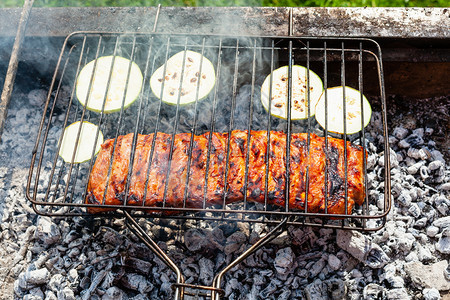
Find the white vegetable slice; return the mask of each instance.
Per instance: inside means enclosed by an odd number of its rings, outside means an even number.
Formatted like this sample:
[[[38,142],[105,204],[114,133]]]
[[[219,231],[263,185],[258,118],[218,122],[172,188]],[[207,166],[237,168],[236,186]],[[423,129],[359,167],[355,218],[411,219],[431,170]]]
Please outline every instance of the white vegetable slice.
[[[97,143],[95,143],[96,134],[99,127],[87,121],[82,122],[78,121],[73,123],[66,127],[63,136],[61,146],[59,153],[63,160],[68,163],[72,162],[73,154],[76,148],[75,157],[73,163],[81,163],[90,160],[93,151],[95,146],[95,156],[99,151],[103,142],[103,135],[100,130],[98,136]],[[77,136],[81,124],[81,131],[79,137],[77,146],[76,147]]]
[[[112,66],[114,56],[105,56],[97,58],[95,69],[95,75],[92,77],[93,69],[94,71],[95,60],[88,63],[80,72],[77,79],[76,88],[76,95],[79,102],[89,110],[97,112],[101,112],[105,100],[104,113],[112,113],[120,110],[122,105],[125,89],[126,88],[126,94],[124,102],[124,108],[129,107],[139,96],[142,86],[143,78],[141,70],[136,63],[132,62],[128,59],[122,57],[116,56],[114,60],[114,66]],[[111,72],[111,78],[109,84],[108,83]],[[128,74],[129,72],[128,85],[127,80]],[[90,87],[91,77],[92,83]]]
[[[308,73],[307,68],[297,65],[292,65],[292,72],[291,99],[291,120],[308,118],[308,108],[307,75]],[[271,110],[271,114],[276,117],[287,119],[288,93],[288,78],[289,66],[284,66],[277,69],[272,72]],[[309,95],[310,99],[310,116],[314,116],[314,108],[323,91],[323,83],[319,76],[310,70],[309,73],[309,87],[310,91]],[[261,90],[261,100],[262,104],[267,111],[269,111],[270,79],[271,78],[270,73],[264,80]]]
[[[362,130],[362,115],[364,112],[364,128],[370,122],[372,110],[367,98],[357,90],[346,86],[345,91],[346,127],[345,132],[348,134],[356,133]],[[328,118],[327,127],[328,131],[343,134],[344,132],[344,108],[343,95],[344,89],[342,86],[327,88],[327,112]],[[325,92],[320,99],[316,106],[315,116],[318,123],[325,129]],[[363,105],[361,110],[361,95],[362,97]]]
[[[179,102],[182,106],[196,101],[196,99],[201,100],[207,97],[215,85],[215,70],[213,65],[209,59],[194,51],[186,50],[178,53],[169,58],[166,64],[164,64],[155,71],[151,78],[150,83],[153,94],[167,104],[176,105],[178,101],[179,94],[181,94]],[[161,97],[161,89],[163,89],[162,98]],[[183,76],[183,82],[180,81]]]

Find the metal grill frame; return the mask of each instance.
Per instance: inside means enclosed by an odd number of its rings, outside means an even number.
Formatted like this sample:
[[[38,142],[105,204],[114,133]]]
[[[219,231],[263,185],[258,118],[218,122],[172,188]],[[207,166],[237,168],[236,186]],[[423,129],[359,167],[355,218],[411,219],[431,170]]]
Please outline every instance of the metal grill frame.
[[[325,89],[325,102],[327,103],[328,66],[334,60],[340,61],[341,85],[346,86],[346,60],[358,60],[358,89],[363,93],[363,63],[367,63],[363,56],[368,56],[368,60],[376,64],[378,74],[380,98],[382,106],[383,130],[385,140],[385,153],[389,152],[388,138],[387,140],[386,109],[380,47],[375,41],[369,39],[341,38],[279,37],[279,36],[269,36],[270,37],[250,36],[250,37],[218,36],[218,35],[165,34],[165,33],[103,33],[103,32],[76,32],[66,37],[48,95],[34,150],[27,185],[27,197],[32,202],[36,212],[50,216],[79,216],[79,215],[91,215],[78,209],[82,206],[134,210],[131,216],[141,217],[142,214],[136,211],[139,207],[127,205],[127,192],[125,192],[124,205],[113,206],[76,203],[73,198],[73,186],[71,187],[71,178],[77,178],[79,165],[68,164],[68,172],[64,174],[62,172],[64,168],[60,168],[59,174],[55,174],[59,158],[56,154],[53,160],[50,183],[57,177],[55,192],[51,197],[51,187],[49,184],[45,197],[41,200],[37,198],[39,177],[44,159],[42,159],[55,109],[70,60],[73,56],[78,60],[75,79],[88,58],[84,49],[93,52],[95,50],[95,59],[106,54],[100,52],[111,43],[103,41],[116,38],[113,53],[107,53],[118,57],[118,47],[124,47],[119,40],[126,39],[125,44],[131,44],[129,59],[133,61],[137,52],[142,49],[138,47],[148,47],[144,71],[143,89],[137,103],[132,104],[135,106],[138,105],[138,114],[135,125],[130,161],[133,161],[138,133],[143,133],[144,129],[139,126],[141,118],[145,118],[145,106],[149,101],[154,101],[149,90],[149,78],[154,70],[149,71],[156,46],[154,44],[159,39],[168,41],[157,49],[167,48],[163,56],[166,63],[171,49],[175,47],[187,50],[194,48],[203,55],[207,48],[217,49],[216,67],[217,78],[220,78],[223,51],[235,51],[230,123],[228,129],[225,178],[229,175],[230,134],[232,132],[238,83],[240,51],[253,51],[243,209],[231,209],[226,207],[226,192],[223,199],[223,208],[206,208],[206,186],[207,186],[211,136],[209,135],[207,168],[205,173],[205,186],[203,209],[185,207],[190,176],[187,176],[183,208],[165,207],[168,180],[165,183],[163,207],[150,207],[156,211],[180,211],[187,214],[173,215],[169,216],[171,218],[201,219],[204,220],[234,220],[277,224],[284,216],[290,217],[288,224],[294,225],[322,226],[341,229],[379,230],[385,224],[383,219],[390,210],[390,170],[389,155],[385,155],[385,190],[382,214],[369,215],[367,190],[367,159],[363,157],[364,175],[365,203],[362,208],[362,213],[350,213],[331,215],[341,219],[339,222],[327,220],[330,217],[326,210],[325,213],[310,213],[306,204],[305,211],[292,211],[285,200],[286,207],[278,210],[270,210],[267,208],[268,191],[266,187],[264,210],[246,210],[250,130],[252,128],[253,98],[255,94],[255,77],[256,51],[271,51],[270,72],[275,69],[275,52],[283,52],[288,54],[289,86],[292,86],[292,66],[300,52],[304,52],[303,57],[306,56],[306,67],[308,71],[308,95],[309,94],[309,70],[311,61],[317,60],[316,53],[322,53],[324,89]],[[75,82],[73,81],[69,107],[64,118],[64,129],[68,125],[69,112],[73,105],[77,115],[80,108],[80,121],[86,120],[92,122],[93,119],[98,118],[99,129],[107,116],[103,111],[96,116],[84,106],[80,107],[74,98]],[[290,88],[288,89],[287,119],[286,121],[286,158],[290,158],[290,142],[292,132],[291,108],[292,97]],[[169,165],[167,170],[168,177],[180,112],[179,96],[175,111],[175,125],[171,134]],[[188,168],[188,174],[191,160],[193,137],[197,129],[198,94],[195,102],[195,117],[191,129]],[[212,93],[214,94],[210,132],[215,132],[218,81]],[[290,159],[286,159],[285,186],[285,199],[289,199]],[[69,175],[62,198],[65,200],[58,202],[62,197],[56,197],[58,186],[62,177]],[[118,113],[118,124],[114,137],[120,135],[120,128],[123,122],[124,105]],[[45,211],[44,206],[64,206],[69,209],[57,213],[52,208],[50,212]],[[367,219],[379,219],[382,220],[374,229],[365,226]],[[162,101],[159,100],[158,117],[153,133],[159,132]],[[308,154],[309,154],[312,117],[307,118]],[[269,104],[267,131],[270,140],[271,125],[274,118],[272,117]],[[91,51],[88,45],[88,39],[98,38],[98,46]],[[123,213],[115,212],[101,215],[111,217],[124,216]],[[309,175],[306,168],[306,199],[308,199]],[[149,170],[152,162],[156,133],[152,142]],[[325,147],[328,149],[328,131],[324,126]],[[269,161],[266,153],[266,186],[267,187]],[[347,208],[347,172],[345,172],[345,199]],[[347,171],[347,149],[344,146],[345,170]],[[202,41],[201,45],[190,45],[188,40]],[[249,214],[263,215],[263,218],[246,218]],[[258,46],[258,42],[270,41],[270,46]],[[349,220],[359,220],[360,224],[357,226],[348,223]],[[327,158],[325,167],[325,182],[328,182]],[[248,44],[242,45],[242,40],[254,42],[253,48]],[[360,141],[365,141],[365,130],[360,133]],[[342,135],[345,144],[350,140],[347,134]],[[212,40],[220,42],[211,46],[205,43]],[[74,53],[77,47],[82,47],[78,57]],[[84,185],[85,187],[83,197],[84,200],[87,192],[87,179]],[[94,159],[90,159],[89,171],[92,170]],[[172,41],[185,39],[184,45]],[[141,39],[148,39],[148,44],[140,44]],[[128,178],[131,178],[132,164],[130,163]],[[378,52],[365,49],[367,44]],[[365,142],[360,142],[366,154]],[[82,43],[74,43],[74,40],[79,40],[81,36]],[[329,47],[330,43],[341,47]],[[308,105],[308,116],[312,116]],[[32,190],[33,177],[36,179]],[[325,193],[326,204],[329,196]],[[323,47],[316,47],[317,44],[323,44]],[[60,142],[58,143],[57,153],[59,152]],[[153,60],[153,68],[155,68],[155,60]],[[128,191],[128,181],[125,190]],[[235,47],[228,45],[235,43]],[[224,190],[226,190],[226,180]]]

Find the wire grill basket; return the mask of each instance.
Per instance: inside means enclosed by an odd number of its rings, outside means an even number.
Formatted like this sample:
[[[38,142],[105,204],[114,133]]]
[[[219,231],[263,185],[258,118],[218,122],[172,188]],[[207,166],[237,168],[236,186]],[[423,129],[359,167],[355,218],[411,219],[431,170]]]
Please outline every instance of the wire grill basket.
[[[380,49],[377,43],[368,39],[345,39],[282,37],[235,37],[208,35],[77,32],[66,39],[53,77],[33,154],[28,183],[27,195],[38,213],[56,216],[88,215],[86,206],[109,207],[105,205],[84,204],[88,181],[95,159],[94,154],[89,162],[78,164],[64,162],[58,155],[62,133],[67,125],[76,121],[87,121],[96,124],[106,138],[113,138],[130,133],[141,134],[164,132],[173,136],[178,133],[187,132],[192,136],[212,131],[229,132],[236,129],[245,130],[264,130],[268,132],[268,140],[273,129],[285,132],[289,146],[291,133],[304,132],[308,134],[308,143],[312,134],[328,137],[331,133],[319,126],[312,116],[312,111],[308,111],[309,119],[293,121],[287,108],[287,120],[276,118],[262,108],[260,98],[262,80],[278,67],[287,65],[290,73],[294,65],[302,65],[319,75],[323,81],[325,90],[332,86],[351,86],[363,93],[368,80],[375,76],[380,84],[376,95],[381,101],[382,119],[386,153],[390,150],[387,144],[384,88]],[[329,214],[309,212],[306,206],[304,211],[294,211],[286,204],[286,208],[275,208],[267,204],[267,188],[264,205],[252,204],[244,197],[240,205],[226,205],[204,208],[173,208],[164,206],[152,207],[154,211],[169,212],[175,210],[183,213],[167,215],[172,218],[230,220],[254,222],[277,223],[284,217],[289,216],[289,224],[370,230],[380,229],[390,206],[389,156],[386,155],[384,182],[385,199],[380,209],[372,211],[367,189],[367,158],[363,159],[365,198],[364,204],[349,212],[329,218]],[[144,77],[142,90],[137,100],[128,108],[121,107],[120,111],[111,114],[90,111],[77,100],[76,85],[78,75],[86,64],[100,57],[110,55],[114,57],[124,57],[136,63],[141,69]],[[149,82],[151,75],[160,66],[164,66],[170,56],[184,50],[195,51],[210,59],[216,70],[216,82],[213,90],[206,99],[196,101],[188,106],[164,104],[152,93]],[[366,133],[364,129],[357,134],[342,134],[337,137],[361,145],[367,151]],[[102,215],[111,217],[123,216],[123,212],[115,211]],[[121,209],[137,208],[127,205],[125,200],[123,205],[111,207]],[[133,209],[132,216],[143,216],[142,212]],[[290,157],[290,147],[286,147],[286,157]],[[134,138],[132,156],[137,144]],[[286,177],[289,181],[289,170],[286,166]],[[249,178],[247,166],[244,179]],[[286,194],[290,194],[288,181]],[[166,192],[161,202],[166,202]],[[230,172],[227,164],[225,175]],[[192,158],[192,146],[188,155]],[[345,156],[345,167],[349,163]],[[349,179],[345,173],[345,183]]]

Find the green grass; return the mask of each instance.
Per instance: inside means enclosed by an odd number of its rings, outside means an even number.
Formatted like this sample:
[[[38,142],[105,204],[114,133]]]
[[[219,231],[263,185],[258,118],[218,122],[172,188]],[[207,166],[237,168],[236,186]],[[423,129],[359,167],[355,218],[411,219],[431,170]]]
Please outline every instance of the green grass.
[[[349,0],[165,0],[161,1],[149,0],[61,0],[35,0],[34,7],[95,6],[95,7],[108,6],[118,6],[122,7],[129,6],[156,6],[160,3],[163,6],[250,6],[307,7],[362,7],[366,6],[371,7],[448,7],[448,0],[357,0],[353,1]],[[19,7],[23,5],[24,0],[2,0],[0,4],[0,8],[9,7]]]

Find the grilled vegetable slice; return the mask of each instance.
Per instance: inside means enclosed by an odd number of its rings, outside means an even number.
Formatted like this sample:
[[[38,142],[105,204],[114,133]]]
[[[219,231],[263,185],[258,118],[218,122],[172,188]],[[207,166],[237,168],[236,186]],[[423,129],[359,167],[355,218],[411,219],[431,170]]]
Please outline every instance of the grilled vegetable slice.
[[[76,152],[73,163],[81,163],[87,161],[91,159],[92,152],[95,146],[95,156],[99,151],[103,142],[103,135],[100,130],[98,136],[96,144],[95,142],[96,134],[99,127],[87,121],[82,122],[78,121],[67,126],[64,132],[60,149],[59,154],[63,159],[64,161],[68,163],[72,162],[73,154],[76,148]],[[81,124],[81,129],[77,145],[77,136]]]
[[[276,117],[287,119],[288,93],[288,66],[284,66],[277,69],[272,72],[272,84],[271,95],[270,93],[270,82],[271,78],[270,73],[266,78],[263,83],[261,90],[261,100],[262,104],[267,111],[269,111],[269,94],[271,97],[271,114]],[[292,72],[291,99],[291,119],[304,119],[308,118],[308,94],[307,90],[308,86],[307,81],[307,68],[297,65],[292,65]],[[319,98],[323,91],[323,83],[319,76],[309,69],[309,82],[310,116],[314,116],[314,108]]]
[[[199,53],[187,50],[178,53],[169,58],[166,63],[157,69],[152,76],[150,82],[153,94],[167,104],[177,105],[178,97],[180,96],[179,104],[183,105],[195,102],[197,98],[200,100],[205,99],[215,85],[215,70],[211,61]],[[162,94],[161,98],[161,89],[163,89]],[[183,81],[181,83],[181,77]]]
[[[327,110],[328,120],[327,125],[328,131],[342,134],[344,133],[344,106],[343,95],[345,90],[346,126],[345,131],[348,134],[352,134],[361,131],[363,127],[362,119],[363,113],[364,127],[370,122],[372,110],[367,98],[358,91],[350,87],[345,86],[345,89],[342,86],[327,88]],[[318,123],[325,129],[325,92],[316,104],[315,116]],[[363,105],[361,109],[361,96]]]
[[[89,110],[97,112],[101,112],[104,101],[106,101],[104,109],[105,113],[115,112],[120,110],[124,99],[124,107],[125,108],[129,107],[138,97],[141,91],[143,78],[142,73],[137,64],[123,57],[104,56],[98,58],[88,63],[80,72],[77,79],[76,88],[76,95],[79,102]],[[92,75],[95,64],[95,76]],[[126,87],[126,93],[125,100],[124,98],[125,89]],[[114,58],[114,66],[112,66]],[[92,77],[92,85],[90,83]]]

